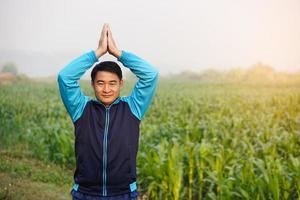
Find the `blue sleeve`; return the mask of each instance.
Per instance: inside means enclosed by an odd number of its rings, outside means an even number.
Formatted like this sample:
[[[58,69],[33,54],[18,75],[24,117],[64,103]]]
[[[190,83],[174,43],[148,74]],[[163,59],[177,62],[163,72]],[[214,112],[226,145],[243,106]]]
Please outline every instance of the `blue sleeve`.
[[[89,101],[89,97],[85,96],[81,90],[78,82],[81,77],[85,72],[88,69],[96,62],[98,61],[94,51],[89,52],[84,54],[72,61],[59,72],[57,80],[58,82],[60,94],[63,102],[73,122],[75,122],[82,115],[85,105]]]
[[[132,92],[129,97],[122,97],[128,103],[131,110],[134,115],[140,120],[142,119],[152,100],[156,88],[158,77],[158,71],[150,64],[144,60],[133,54],[125,51],[123,51],[119,59],[118,59],[123,65],[131,70],[139,79],[137,83],[136,83]]]

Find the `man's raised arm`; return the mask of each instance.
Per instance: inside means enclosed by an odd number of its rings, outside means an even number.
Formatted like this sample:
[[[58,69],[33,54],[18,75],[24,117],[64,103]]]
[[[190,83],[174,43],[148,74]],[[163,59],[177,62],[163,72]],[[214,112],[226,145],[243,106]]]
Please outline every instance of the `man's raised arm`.
[[[82,55],[71,62],[60,71],[58,75],[58,81],[60,93],[63,102],[73,122],[74,122],[80,117],[83,112],[85,106],[89,99],[90,98],[83,94],[81,90],[78,82],[83,74],[96,62],[97,62],[99,57],[103,55],[107,52],[107,24],[104,24],[99,42],[98,47],[96,51],[91,51]]]
[[[158,71],[150,64],[146,61],[137,56],[132,53],[124,51],[119,51],[116,46],[110,29],[108,25],[108,52],[116,57],[123,65],[131,70],[139,79],[137,83],[136,83],[132,92],[129,97],[124,97],[124,100],[127,101],[133,114],[140,120],[142,119],[150,104],[154,95],[157,83],[158,77]]]
[[[121,57],[118,59],[124,66],[129,68],[139,79],[137,83],[136,83],[132,92],[127,98],[131,110],[135,115],[138,119],[142,119],[150,104],[153,98],[156,87],[158,78],[158,71],[147,62],[132,53],[126,52],[127,51],[122,51]]]
[[[98,60],[93,50],[77,58],[70,63],[59,72],[58,77],[58,83],[61,97],[64,104],[73,122],[74,122],[80,117],[87,102],[90,98],[83,94],[81,90],[78,82],[81,77],[85,72],[88,69]]]

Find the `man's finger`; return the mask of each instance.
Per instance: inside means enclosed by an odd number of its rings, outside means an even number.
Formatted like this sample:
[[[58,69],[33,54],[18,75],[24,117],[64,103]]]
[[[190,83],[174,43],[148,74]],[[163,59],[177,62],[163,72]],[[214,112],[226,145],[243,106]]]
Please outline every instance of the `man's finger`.
[[[111,37],[112,35],[112,33],[109,25],[108,24],[107,28],[110,35]]]
[[[105,23],[102,28],[101,34],[103,34],[105,30]]]
[[[100,34],[104,35],[105,35],[105,34],[107,31],[107,23],[104,23],[102,30],[102,33]]]

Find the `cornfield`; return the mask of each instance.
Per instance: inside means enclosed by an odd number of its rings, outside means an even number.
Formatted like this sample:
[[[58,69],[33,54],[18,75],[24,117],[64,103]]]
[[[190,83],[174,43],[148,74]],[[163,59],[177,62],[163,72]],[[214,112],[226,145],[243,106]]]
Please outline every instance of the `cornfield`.
[[[138,181],[138,188],[140,193],[149,199],[170,199],[174,200],[183,199],[252,199],[260,200],[269,199],[280,200],[300,199],[300,87],[291,85],[287,86],[228,84],[222,84],[190,82],[160,81],[153,101],[141,124],[140,143],[137,163]],[[52,162],[70,168],[75,167],[73,125],[60,99],[57,85],[53,83],[15,83],[11,85],[0,86],[0,139],[1,149],[12,149],[21,144],[25,151],[30,152],[33,156],[46,162]],[[88,82],[81,82],[86,94],[94,96]],[[128,94],[133,84],[129,84],[124,90],[124,94]]]

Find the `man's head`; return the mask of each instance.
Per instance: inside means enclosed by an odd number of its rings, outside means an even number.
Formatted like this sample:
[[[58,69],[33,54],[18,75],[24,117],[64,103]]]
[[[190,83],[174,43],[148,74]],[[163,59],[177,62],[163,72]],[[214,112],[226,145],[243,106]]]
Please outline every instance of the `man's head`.
[[[115,62],[109,61],[105,61],[95,65],[91,73],[91,84],[94,90],[96,97],[105,105],[110,105],[115,99],[119,97],[121,88],[122,88],[123,84],[122,73],[121,69],[117,63]]]

